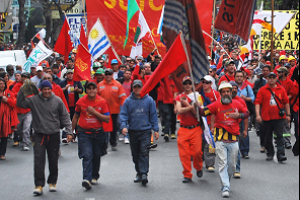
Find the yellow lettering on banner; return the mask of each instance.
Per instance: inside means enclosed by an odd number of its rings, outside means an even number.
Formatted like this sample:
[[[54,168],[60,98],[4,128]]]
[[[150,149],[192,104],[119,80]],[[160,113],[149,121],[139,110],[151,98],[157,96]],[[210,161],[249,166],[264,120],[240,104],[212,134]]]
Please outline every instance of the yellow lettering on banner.
[[[159,6],[158,7],[154,5],[153,1],[155,0],[149,0],[149,5],[151,9],[155,11],[159,11],[162,10],[162,6],[164,6],[162,4]]]
[[[139,6],[142,11],[144,11],[144,8],[145,4],[144,0],[140,0],[140,5]]]
[[[115,1],[117,0],[105,0],[104,3],[107,7],[111,9],[115,7],[117,2]]]
[[[126,11],[128,6],[125,6],[124,4],[124,0],[119,0],[119,4],[120,8]]]

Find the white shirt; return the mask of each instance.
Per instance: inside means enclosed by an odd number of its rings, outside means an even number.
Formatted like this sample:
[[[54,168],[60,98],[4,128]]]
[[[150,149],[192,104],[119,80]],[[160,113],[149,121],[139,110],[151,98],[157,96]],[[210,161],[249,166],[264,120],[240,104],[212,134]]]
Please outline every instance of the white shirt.
[[[35,87],[39,88],[41,79],[37,77],[37,75],[33,77],[32,76],[31,81],[37,86]]]
[[[118,79],[118,73],[120,72],[114,72],[113,77],[115,80]]]

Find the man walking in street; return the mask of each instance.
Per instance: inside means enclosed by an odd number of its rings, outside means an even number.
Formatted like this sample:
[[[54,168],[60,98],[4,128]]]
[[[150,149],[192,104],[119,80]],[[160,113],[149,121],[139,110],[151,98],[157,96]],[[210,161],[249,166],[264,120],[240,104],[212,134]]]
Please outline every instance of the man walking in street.
[[[105,72],[105,77],[103,81],[98,84],[98,94],[106,100],[109,106],[109,108],[113,125],[113,130],[110,134],[110,143],[113,151],[117,151],[117,132],[119,131],[118,118],[120,111],[120,107],[123,106],[124,102],[127,97],[123,87],[118,81],[114,80],[113,76],[113,72],[114,73],[112,69],[106,69]]]
[[[26,80],[24,85],[18,94],[17,102],[17,106],[25,109],[30,108],[32,113],[33,123],[32,125],[35,131],[35,134],[33,139],[34,145],[34,172],[35,186],[34,195],[42,195],[45,184],[45,172],[46,150],[48,157],[50,174],[47,182],[49,185],[50,192],[56,192],[56,187],[58,176],[58,162],[60,139],[60,128],[65,127],[68,135],[68,140],[72,140],[72,128],[69,114],[64,104],[61,99],[52,93],[52,86],[50,82],[46,80],[41,83],[41,92],[38,93],[37,89],[31,81]],[[26,97],[34,92],[34,96],[27,98]]]
[[[240,135],[240,131],[239,124],[240,120],[244,120],[245,126],[243,132],[244,139],[247,135],[248,128],[247,126],[249,114],[247,108],[242,105],[237,101],[232,99],[232,88],[231,84],[227,82],[224,82],[220,84],[219,90],[221,97],[221,101],[217,101],[211,104],[204,108],[204,110],[200,107],[200,115],[215,115],[215,127],[210,127],[214,129],[214,139],[216,143],[216,154],[219,160],[219,173],[221,178],[222,188],[222,197],[227,199],[230,195],[230,181],[234,174],[236,170],[236,166],[238,158],[239,147],[238,142],[238,136]]]
[[[273,131],[276,136],[277,146],[277,157],[279,162],[287,161],[287,157],[285,155],[285,141],[283,137],[284,128],[286,121],[290,121],[291,117],[289,99],[284,88],[277,83],[277,77],[275,73],[270,73],[268,77],[268,84],[261,88],[258,93],[255,101],[256,115],[257,121],[264,124],[265,136],[265,145],[267,152],[267,160],[272,161],[275,153],[273,143]]]
[[[129,133],[131,149],[133,160],[137,174],[136,178],[134,181],[135,183],[142,182],[142,186],[146,186],[148,182],[149,162],[149,153],[151,142],[152,129],[155,133],[154,134],[157,141],[159,137],[158,115],[157,117],[156,105],[154,101],[148,94],[141,98],[140,94],[143,86],[142,81],[136,79],[133,83],[133,92],[130,97],[126,99],[121,111],[120,116],[120,121],[122,133],[123,135],[127,135]]]
[[[181,119],[180,124],[180,128],[178,131],[178,136],[177,140],[180,159],[183,167],[184,168],[183,172],[184,178],[182,182],[184,183],[188,183],[192,182],[192,177],[193,177],[191,165],[191,157],[193,157],[193,166],[197,171],[197,175],[200,179],[203,175],[203,162],[202,155],[203,157],[202,146],[202,137],[203,131],[201,127],[203,123],[198,121],[194,104],[198,102],[197,99],[195,100],[192,88],[193,83],[191,77],[185,77],[182,83],[184,91],[181,95],[177,96],[175,100],[176,104],[175,111],[179,114]]]
[[[97,95],[97,86],[95,82],[90,82],[86,84],[85,89],[87,94],[78,101],[76,105],[75,114],[72,123],[72,130],[74,131],[77,125],[78,145],[78,150],[79,158],[82,159],[83,173],[83,179],[82,186],[88,190],[92,189],[91,184],[96,184],[100,176],[99,174],[101,158],[104,154],[104,148],[106,148],[106,134],[103,129],[103,122],[109,123],[110,119],[110,115],[108,106],[105,100],[101,97]]]
[[[236,69],[235,62],[232,60],[228,60],[230,61],[227,61],[225,65],[226,67],[227,73],[223,76],[221,77],[219,81],[219,85],[224,81],[228,82],[233,81],[235,81],[235,76],[234,78],[235,72],[235,67]]]

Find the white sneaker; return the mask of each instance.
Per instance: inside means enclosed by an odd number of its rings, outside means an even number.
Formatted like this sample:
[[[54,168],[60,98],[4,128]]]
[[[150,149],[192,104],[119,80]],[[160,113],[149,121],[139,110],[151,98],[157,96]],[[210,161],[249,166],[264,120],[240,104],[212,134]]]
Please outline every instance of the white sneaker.
[[[124,136],[123,135],[119,135],[119,141],[124,141]]]
[[[230,194],[229,195],[229,191],[226,191],[222,192],[222,197],[225,198],[229,198]]]
[[[29,151],[31,149],[29,147],[25,146],[24,148],[23,146],[23,151]]]
[[[125,138],[124,141],[125,144],[130,144],[130,142],[128,138]]]

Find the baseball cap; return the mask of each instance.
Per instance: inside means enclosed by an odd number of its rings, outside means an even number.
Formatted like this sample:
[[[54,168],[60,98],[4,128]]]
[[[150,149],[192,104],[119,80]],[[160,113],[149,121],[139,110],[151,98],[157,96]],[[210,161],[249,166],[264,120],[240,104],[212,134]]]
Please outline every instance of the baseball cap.
[[[227,61],[225,65],[226,67],[230,64],[234,64],[236,63],[232,60],[228,60],[230,61]]]
[[[118,64],[118,60],[117,59],[113,59],[111,62],[111,64]]]
[[[105,68],[105,73],[108,72],[112,74],[114,73],[112,69],[108,68],[106,70]]]
[[[22,72],[18,70],[14,73],[16,74],[20,74],[21,76]]]
[[[72,69],[68,69],[65,74],[74,73]]]
[[[213,65],[209,67],[212,69],[216,69],[218,67],[214,65]]]
[[[267,76],[269,77],[274,76],[272,77],[277,77],[277,75],[273,72],[272,72]]]
[[[20,75],[23,77],[30,78],[30,73],[26,72],[24,72]]]
[[[228,88],[232,89],[232,85],[228,82],[227,81],[223,81],[220,85],[219,87],[219,91],[221,91],[223,89]]]
[[[104,69],[100,68],[94,73],[97,74],[105,74]]]
[[[284,67],[289,68],[291,67],[291,64],[290,63],[286,63],[285,62]]]
[[[133,87],[138,86],[143,87],[143,84],[141,80],[135,80],[133,83]]]
[[[234,81],[230,81],[230,84],[233,86],[239,87],[238,84]]]
[[[137,59],[138,60],[143,60],[143,57],[142,56],[138,56]]]
[[[98,62],[94,62],[93,64],[93,68],[100,68],[102,65]]]
[[[209,56],[207,56],[208,61],[209,60],[211,60],[213,59]]]
[[[193,82],[191,78],[192,77],[187,76],[185,78],[184,76],[182,83],[183,83],[187,81],[189,81]]]
[[[204,76],[201,80],[201,81],[205,80],[210,82],[214,82],[212,81],[214,80],[212,76],[208,75]]]
[[[97,84],[94,82],[89,82],[85,85],[85,89],[89,87],[89,86],[93,86],[97,88]]]
[[[43,71],[43,67],[41,66],[37,66],[36,69],[37,73],[39,71]]]
[[[250,61],[258,61],[258,59],[256,58],[254,58]]]
[[[289,73],[288,69],[285,67],[279,67],[281,68],[277,69],[278,72],[282,72]]]

